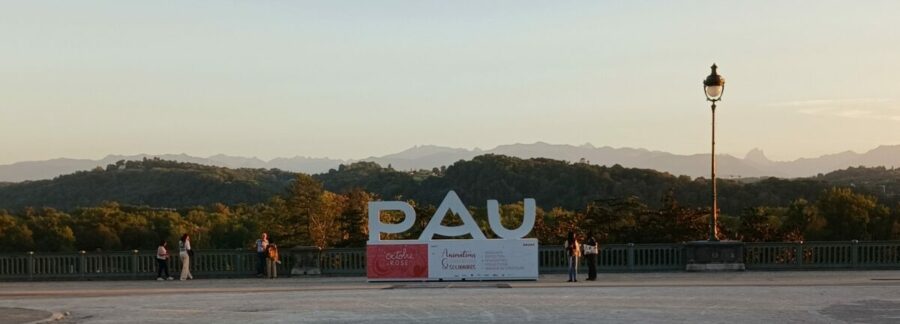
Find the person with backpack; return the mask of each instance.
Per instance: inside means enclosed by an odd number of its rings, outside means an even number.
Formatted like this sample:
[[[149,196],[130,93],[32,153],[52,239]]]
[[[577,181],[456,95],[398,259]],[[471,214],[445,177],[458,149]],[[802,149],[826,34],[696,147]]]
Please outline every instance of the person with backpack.
[[[567,237],[567,239],[564,246],[566,250],[568,267],[568,282],[577,282],[577,276],[578,258],[581,253],[579,243],[574,232],[569,230]]]
[[[277,265],[281,263],[280,259],[277,245],[270,241],[266,248],[267,254],[267,270],[268,278],[273,279],[277,278]]]
[[[158,275],[156,280],[173,280],[173,277],[170,276],[168,269],[168,259],[169,255],[166,249],[167,243],[164,239],[159,244],[157,249],[156,258],[158,266]],[[165,279],[161,274],[165,273]]]
[[[180,276],[180,280],[193,279],[193,277],[190,271],[190,262],[192,252],[189,235],[185,232],[179,241],[179,255],[182,263],[182,267]]]

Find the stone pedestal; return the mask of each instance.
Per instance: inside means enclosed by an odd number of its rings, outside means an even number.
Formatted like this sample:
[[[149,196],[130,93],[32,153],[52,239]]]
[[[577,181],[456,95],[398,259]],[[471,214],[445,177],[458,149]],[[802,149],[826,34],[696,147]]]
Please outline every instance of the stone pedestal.
[[[745,266],[743,262],[743,254],[744,246],[742,242],[738,241],[694,241],[686,243],[686,271],[741,271],[745,270]]]
[[[317,247],[295,247],[289,250],[294,263],[291,271],[291,275],[321,275],[321,250]]]

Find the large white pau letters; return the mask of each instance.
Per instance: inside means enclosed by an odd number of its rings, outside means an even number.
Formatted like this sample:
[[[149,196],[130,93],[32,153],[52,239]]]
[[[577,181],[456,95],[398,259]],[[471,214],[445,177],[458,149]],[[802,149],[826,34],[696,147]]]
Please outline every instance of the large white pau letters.
[[[432,240],[435,234],[451,237],[469,234],[476,240],[485,240],[486,238],[469,212],[457,194],[453,191],[449,191],[419,238],[419,241],[425,241]],[[369,242],[381,241],[381,233],[401,233],[411,229],[417,217],[414,210],[408,203],[397,201],[377,201],[368,203],[369,235]],[[524,216],[521,226],[514,230],[507,229],[501,224],[498,200],[487,200],[488,219],[491,230],[503,239],[519,239],[525,237],[532,229],[535,221],[536,207],[535,199],[524,199]],[[380,217],[382,211],[401,211],[404,215],[403,221],[396,224],[381,222]],[[448,211],[454,213],[460,217],[463,223],[462,225],[449,227],[441,224]]]
[[[491,231],[501,238],[488,240],[455,191],[450,190],[417,240],[381,240],[382,234],[393,234],[406,232],[412,228],[416,221],[415,209],[407,203],[398,201],[379,201],[369,202],[369,240],[367,244],[367,278],[372,281],[423,280],[502,280],[518,279],[536,280],[538,275],[537,262],[538,240],[524,238],[533,229],[536,212],[536,203],[534,199],[524,199],[524,212],[522,224],[513,230],[502,226],[498,200],[487,200],[488,219]],[[398,223],[383,223],[380,217],[383,211],[397,211],[403,213],[403,219]],[[458,215],[463,224],[456,226],[445,226],[441,224],[449,212]],[[434,239],[435,235],[450,237],[471,235],[472,239]]]

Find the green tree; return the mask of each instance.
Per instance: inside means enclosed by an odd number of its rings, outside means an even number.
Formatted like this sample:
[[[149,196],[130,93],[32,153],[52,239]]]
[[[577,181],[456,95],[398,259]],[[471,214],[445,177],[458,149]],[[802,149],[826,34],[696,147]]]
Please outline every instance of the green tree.
[[[373,199],[372,195],[365,191],[357,187],[350,190],[346,195],[346,207],[343,211],[340,218],[341,236],[344,246],[363,247],[368,239],[368,202]]]
[[[788,206],[781,228],[781,235],[784,240],[791,241],[818,240],[824,239],[825,235],[824,231],[827,224],[824,218],[819,215],[816,205],[811,203],[804,199],[797,199]]]
[[[746,210],[741,216],[738,230],[741,240],[748,242],[768,242],[781,240],[781,219],[779,215],[785,212],[782,210],[764,207],[755,207]]]
[[[126,218],[125,213],[120,209],[118,204],[107,202],[98,207],[84,208],[79,209],[74,212],[72,228],[76,239],[76,248],[83,250],[121,250],[123,247],[120,239],[120,235]]]
[[[294,181],[290,184],[289,191],[289,195],[287,200],[290,213],[283,221],[282,225],[285,225],[285,233],[281,243],[283,245],[307,245],[313,243],[310,236],[311,230],[311,219],[319,217],[318,213],[321,213],[323,209],[322,205],[323,201],[322,197],[325,192],[321,183],[310,176],[305,174],[298,174]]]
[[[32,230],[36,251],[43,251],[53,252],[62,251],[73,251],[75,246],[75,238],[74,233],[70,225],[72,222],[70,215],[63,213],[51,208],[44,208],[38,211],[30,208],[26,210],[26,216],[28,228]]]
[[[854,193],[850,188],[831,188],[823,192],[817,203],[818,210],[827,223],[825,238],[829,240],[868,240],[872,238],[869,229],[870,223],[873,218],[884,217],[888,212],[887,208],[878,204],[877,199],[872,196]]]
[[[0,251],[7,252],[19,252],[32,250],[34,247],[32,232],[24,222],[16,217],[8,214],[4,211],[0,211]]]
[[[657,241],[659,230],[655,228],[651,229],[646,218],[649,208],[633,195],[623,199],[612,199],[598,200],[588,204],[584,217],[583,223],[579,223],[578,227],[584,232],[593,231],[597,238],[608,243],[634,243],[644,241],[646,237],[651,237],[650,241]]]

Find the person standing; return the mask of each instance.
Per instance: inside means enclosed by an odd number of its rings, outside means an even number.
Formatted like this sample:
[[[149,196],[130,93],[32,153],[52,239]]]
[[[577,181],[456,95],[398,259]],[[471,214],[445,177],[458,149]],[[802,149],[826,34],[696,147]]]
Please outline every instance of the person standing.
[[[595,281],[597,274],[597,259],[599,252],[599,246],[592,232],[589,232],[584,244],[583,245],[585,260],[588,264],[588,276],[586,280],[591,281]]]
[[[261,238],[256,240],[256,249],[258,257],[257,268],[257,277],[261,277],[265,276],[267,253],[266,249],[269,243],[267,233],[263,232]]]
[[[579,243],[573,231],[568,231],[567,239],[564,246],[566,250],[567,255],[568,267],[568,273],[569,277],[568,282],[577,282],[577,276],[578,258],[581,253]]]
[[[157,280],[173,280],[169,273],[168,268],[168,259],[169,255],[167,249],[166,250],[167,242],[163,239],[159,244],[157,249],[156,258],[158,266],[158,273]],[[165,277],[162,277],[163,273],[165,273]]]
[[[182,263],[182,267],[180,276],[180,280],[193,279],[192,275],[190,271],[190,261],[191,247],[189,235],[185,233],[179,241],[179,255]]]
[[[280,260],[277,246],[274,242],[270,242],[267,246],[267,270],[268,278],[273,279],[277,278],[277,265],[281,263]]]

